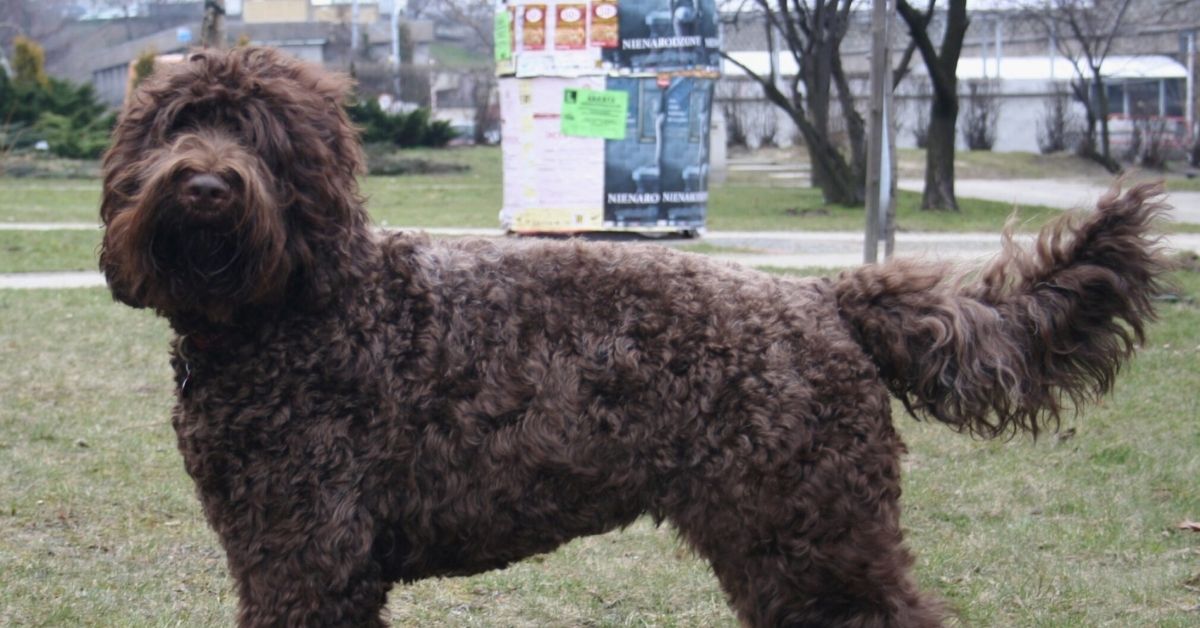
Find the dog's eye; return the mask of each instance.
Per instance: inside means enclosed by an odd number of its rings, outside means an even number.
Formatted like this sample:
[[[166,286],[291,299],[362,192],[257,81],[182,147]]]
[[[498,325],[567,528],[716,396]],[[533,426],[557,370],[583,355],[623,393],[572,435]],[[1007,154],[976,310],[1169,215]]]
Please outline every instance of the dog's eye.
[[[212,130],[217,129],[224,129],[236,135],[239,130],[239,126],[236,117],[222,107],[214,106],[210,103],[194,103],[183,108],[175,117],[171,124],[169,133],[173,135],[177,133],[193,131],[200,129]]]

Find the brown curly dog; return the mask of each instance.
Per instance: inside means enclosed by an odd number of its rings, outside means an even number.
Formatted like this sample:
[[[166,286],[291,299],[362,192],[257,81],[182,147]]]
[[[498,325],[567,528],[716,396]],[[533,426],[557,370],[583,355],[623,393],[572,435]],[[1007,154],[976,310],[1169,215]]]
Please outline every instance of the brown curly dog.
[[[897,262],[851,270],[834,279],[784,279],[657,247],[578,242],[448,241],[373,232],[355,179],[364,166],[358,138],[342,107],[349,81],[268,49],[196,52],[187,62],[161,69],[136,91],[121,118],[104,165],[102,266],[115,299],[166,316],[177,334],[171,355],[178,389],[172,425],[207,518],[221,539],[240,597],[240,622],[247,626],[378,625],[392,583],[497,569],[577,537],[619,528],[644,515],[668,522],[712,567],[740,620],[751,626],[935,626],[944,610],[914,586],[899,520],[901,442],[891,422],[889,391],[915,413],[985,437],[1054,425],[1061,410],[1105,392],[1144,332],[1163,267],[1148,225],[1161,208],[1151,186],[1104,198],[1098,211],[1048,226],[1028,252],[1010,243],[994,263],[967,279],[942,266]]]

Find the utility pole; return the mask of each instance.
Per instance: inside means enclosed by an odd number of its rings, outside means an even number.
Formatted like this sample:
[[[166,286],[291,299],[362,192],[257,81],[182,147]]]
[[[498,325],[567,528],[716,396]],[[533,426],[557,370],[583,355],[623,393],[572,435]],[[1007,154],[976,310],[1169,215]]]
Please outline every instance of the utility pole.
[[[1196,126],[1196,91],[1195,87],[1196,77],[1196,31],[1193,30],[1187,34],[1187,72],[1185,108],[1186,122],[1188,131],[1194,138],[1200,133]]]
[[[204,7],[204,15],[201,28],[201,47],[207,48],[212,47],[221,48],[224,42],[223,19],[225,13],[224,0],[205,0]]]
[[[873,0],[868,143],[866,226],[864,248],[864,263],[878,262],[880,241],[885,242],[885,256],[893,250],[890,243],[892,231],[890,224],[892,197],[891,157],[889,153],[889,123],[890,59],[888,41],[890,17],[893,10],[892,0]]]
[[[393,64],[395,101],[399,102],[401,99],[401,73],[402,65],[400,41],[400,24],[401,4],[401,0],[393,0],[391,16],[391,44],[392,52],[391,59]]]
[[[359,27],[360,7],[359,0],[352,0],[351,23],[351,43],[350,47],[352,55],[352,64],[359,47]]]
[[[1001,16],[997,15],[994,22],[994,41],[995,67],[996,81],[998,85],[1001,80],[1001,65],[1003,57],[1003,24]]]

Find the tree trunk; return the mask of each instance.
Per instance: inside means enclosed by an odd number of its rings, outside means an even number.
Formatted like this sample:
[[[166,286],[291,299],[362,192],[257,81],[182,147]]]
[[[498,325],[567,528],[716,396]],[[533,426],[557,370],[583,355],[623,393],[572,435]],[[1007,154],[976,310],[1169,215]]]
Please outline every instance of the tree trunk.
[[[812,175],[813,185],[821,190],[824,202],[846,206],[862,206],[865,201],[865,189],[860,179],[856,177],[852,169],[836,146],[818,132],[808,120],[792,116],[804,139],[811,159],[813,171]]]
[[[1077,93],[1084,105],[1087,114],[1088,128],[1087,144],[1084,156],[1100,164],[1113,174],[1119,174],[1124,170],[1116,159],[1111,156],[1111,148],[1109,126],[1109,103],[1104,82],[1098,68],[1093,68],[1093,75],[1096,97],[1093,103],[1091,96],[1091,91],[1085,88]],[[1101,128],[1098,148],[1095,128],[1097,122]]]
[[[1100,122],[1101,140],[1100,155],[1102,159],[1101,163],[1113,174],[1120,173],[1122,169],[1119,163],[1112,157],[1109,124],[1109,118],[1110,106],[1106,86],[1098,68],[1094,68],[1093,72],[1096,83],[1098,106],[1097,116]]]
[[[839,56],[835,57],[832,69],[833,77],[838,93],[839,104],[845,124],[851,153],[851,167],[856,181],[862,181],[865,196],[865,186],[867,169],[866,126],[864,119],[856,110],[853,92],[845,75]]]
[[[958,112],[957,103],[945,103],[935,98],[931,104],[928,131],[928,141],[926,151],[926,173],[921,208],[925,210],[936,210],[959,211],[954,188],[955,176],[955,163],[956,125]]]
[[[798,62],[799,69],[787,89],[779,85],[775,73],[761,76],[726,53],[725,58],[747,72],[763,89],[767,99],[786,112],[799,129],[812,162],[812,184],[821,190],[826,203],[862,206],[865,198],[865,183],[862,169],[851,166],[830,134],[831,93],[841,40],[845,33],[852,0],[816,0],[797,15],[791,15],[786,4],[775,5],[767,0],[754,1],[768,16],[775,16],[765,22],[767,47],[774,55],[777,38],[782,38],[787,48]],[[852,150],[856,162],[860,153],[865,155],[865,148],[854,146]],[[855,120],[848,119],[848,126],[854,127]],[[853,128],[849,131],[853,136],[858,130]]]
[[[940,52],[935,50],[929,36],[929,25],[933,9],[932,1],[928,13],[919,13],[906,0],[897,0],[897,10],[908,26],[910,34],[916,47],[921,53],[929,75],[932,91],[926,149],[926,176],[921,208],[925,210],[959,211],[954,188],[954,163],[956,143],[956,131],[959,103],[957,88],[957,67],[966,33],[970,23],[966,8],[966,0],[949,0]]]
[[[820,186],[825,203],[846,206],[862,206],[865,201],[865,190],[851,168],[834,146],[827,145],[820,148],[815,147],[811,149],[815,170],[816,162],[821,162],[825,175]]]
[[[205,0],[204,7],[204,13],[201,28],[201,46],[206,48],[213,47],[219,48],[223,47],[224,41],[223,17],[225,13],[224,0]]]
[[[835,81],[835,71],[840,65],[838,48],[841,40],[833,33],[825,33],[816,43],[816,54],[810,56],[801,68],[809,117],[806,127],[800,127],[810,154],[813,167],[812,182],[821,190],[825,203],[849,206],[863,205],[865,201],[865,165],[859,169],[856,164],[849,164],[830,134],[831,99]],[[852,143],[857,140],[865,144],[865,136],[860,127],[858,137],[850,137],[852,154],[865,160],[865,145],[857,146]],[[851,101],[850,115],[856,115]],[[848,126],[853,125],[853,121],[847,118]]]
[[[822,65],[823,56],[819,53],[808,57],[801,68],[803,81],[805,85],[804,98],[811,127],[809,133],[803,133],[813,164],[812,184],[825,192],[832,183],[827,179],[832,176],[827,159],[818,155],[822,150],[821,146],[827,144],[829,111],[830,85],[828,78],[829,64]],[[826,202],[832,202],[826,192]]]

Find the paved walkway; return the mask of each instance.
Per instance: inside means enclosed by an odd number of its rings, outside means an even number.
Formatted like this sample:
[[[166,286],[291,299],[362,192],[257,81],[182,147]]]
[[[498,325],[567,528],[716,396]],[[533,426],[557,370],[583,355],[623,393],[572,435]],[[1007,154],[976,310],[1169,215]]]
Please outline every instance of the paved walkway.
[[[1070,209],[1094,206],[1097,199],[1110,188],[1107,183],[1087,180],[1022,179],[986,180],[978,179],[960,179],[955,182],[956,195],[965,198],[977,198],[1021,205],[1042,205],[1063,209]],[[1168,201],[1173,207],[1172,218],[1178,222],[1200,223],[1200,192],[1190,191],[1176,191],[1169,195]],[[917,192],[923,191],[923,181],[916,179],[901,179],[898,184],[901,189]]]
[[[710,255],[715,258],[755,267],[813,268],[836,268],[853,266],[861,263],[863,258],[862,232],[710,232],[701,240],[661,240],[662,245],[686,248],[699,242],[714,246],[741,249],[736,252],[716,252]],[[900,233],[896,239],[896,254],[900,256],[922,256],[927,258],[977,261],[985,259],[999,251],[1000,237],[994,233]],[[57,272],[0,274],[0,288],[71,288],[104,286],[103,276],[97,272]],[[1176,234],[1168,237],[1167,244],[1173,248],[1200,253],[1200,234]],[[427,229],[429,233],[439,235],[503,236],[500,229]]]
[[[861,264],[863,257],[862,232],[708,232],[702,241],[719,249],[709,255],[715,258],[755,267],[814,268],[838,268]],[[999,180],[960,179],[956,183],[956,192],[963,198],[980,198],[1017,204],[1037,204],[1066,209],[1093,206],[1097,198],[1107,190],[1106,184],[1085,180],[1049,180],[1045,179]],[[896,240],[896,255],[974,261],[984,260],[999,250],[1000,239],[997,233],[900,233]],[[0,273],[0,288],[67,288],[104,286],[104,279],[98,272]],[[1200,223],[1200,192],[1172,192],[1168,202],[1174,207],[1172,216],[1176,221]],[[0,223],[0,230],[40,231],[63,230],[94,230],[100,228],[95,223]],[[495,228],[417,228],[433,235],[502,237],[502,231]],[[1168,247],[1200,253],[1200,234],[1176,234],[1168,238]],[[919,179],[901,179],[900,188],[919,192],[924,184]],[[661,244],[685,248],[695,240],[665,240]],[[719,248],[732,249],[726,253]]]

